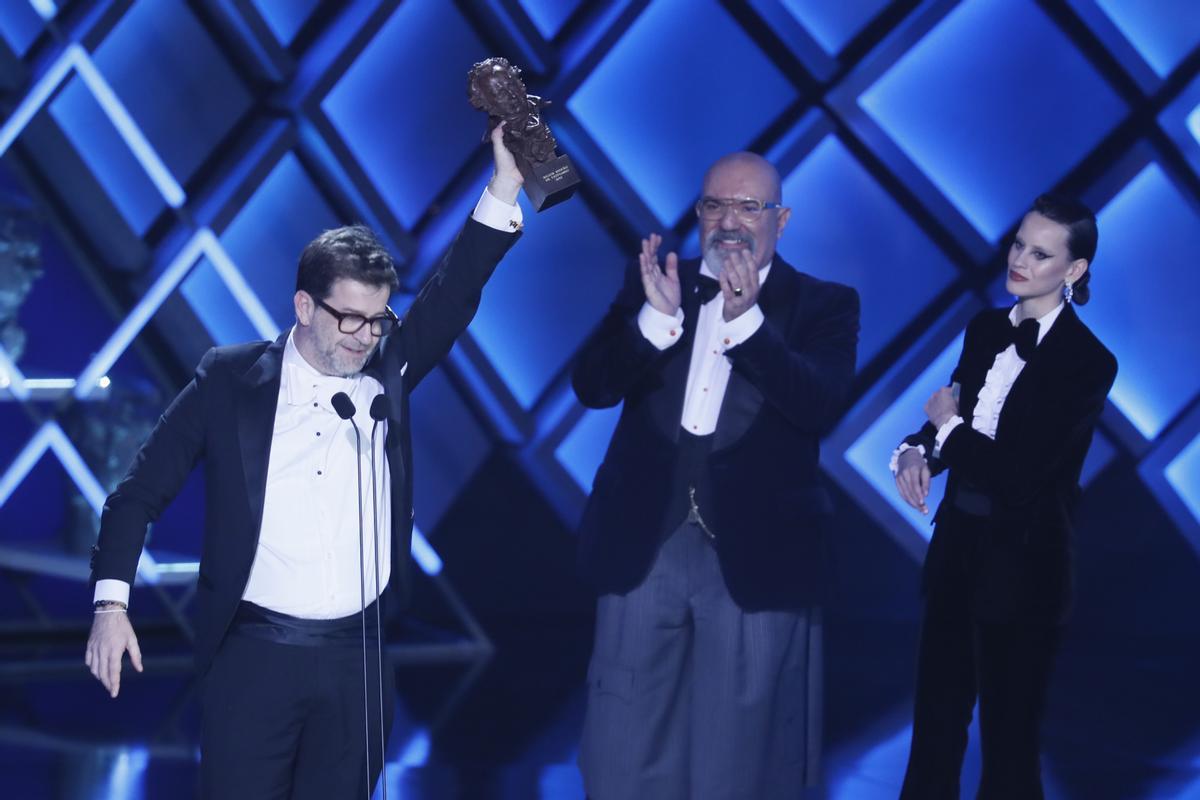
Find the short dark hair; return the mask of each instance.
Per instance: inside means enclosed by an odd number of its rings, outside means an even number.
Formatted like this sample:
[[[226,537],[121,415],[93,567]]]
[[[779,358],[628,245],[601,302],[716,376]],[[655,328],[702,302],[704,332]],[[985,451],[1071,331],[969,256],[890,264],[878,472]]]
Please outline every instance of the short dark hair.
[[[1068,232],[1067,247],[1072,260],[1083,259],[1088,262],[1089,268],[1073,286],[1072,302],[1079,305],[1086,304],[1090,298],[1089,284],[1091,275],[1091,265],[1098,246],[1098,227],[1094,212],[1079,200],[1061,195],[1050,193],[1038,196],[1030,210],[1066,227]]]
[[[370,286],[388,287],[390,293],[398,289],[399,283],[393,259],[371,229],[360,223],[324,231],[306,246],[300,256],[297,273],[296,291],[305,291],[315,299],[322,300],[328,297],[334,283],[340,279],[351,279]]]

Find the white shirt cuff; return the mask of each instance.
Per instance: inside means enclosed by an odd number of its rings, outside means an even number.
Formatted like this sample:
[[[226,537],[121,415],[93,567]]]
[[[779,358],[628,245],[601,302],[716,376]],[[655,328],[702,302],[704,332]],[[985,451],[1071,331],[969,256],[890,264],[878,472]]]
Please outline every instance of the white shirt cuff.
[[[935,437],[934,458],[939,457],[941,449],[945,441],[950,434],[956,427],[965,422],[962,417],[955,415],[945,422],[939,429]]]
[[[761,326],[765,318],[759,306],[755,304],[736,318],[728,322],[724,322],[721,329],[721,341],[725,350],[735,347],[750,338]]]
[[[94,601],[109,600],[122,602],[128,605],[130,594],[130,585],[124,581],[113,579],[103,579],[97,581],[94,594]]]
[[[637,322],[639,329],[645,338],[659,350],[665,350],[680,340],[682,336],[684,315],[681,309],[677,309],[675,315],[667,315],[656,309],[649,302],[645,302],[639,312]]]
[[[473,219],[480,223],[497,230],[512,232],[521,229],[523,222],[523,213],[519,204],[510,205],[494,197],[485,187],[472,215]]]
[[[889,468],[893,476],[898,475],[898,458],[906,451],[912,449],[917,449],[923,458],[926,455],[924,445],[914,445],[904,442],[899,445],[892,453],[889,464]]]

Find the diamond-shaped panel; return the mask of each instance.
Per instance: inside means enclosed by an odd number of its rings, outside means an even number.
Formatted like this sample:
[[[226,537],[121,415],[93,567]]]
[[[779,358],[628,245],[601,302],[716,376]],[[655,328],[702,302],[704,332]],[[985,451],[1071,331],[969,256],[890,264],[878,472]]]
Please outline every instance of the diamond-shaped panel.
[[[782,0],[783,4],[793,16],[804,25],[825,51],[831,55],[836,55],[868,22],[888,5],[888,0],[845,0],[833,3],[822,0]]]
[[[49,105],[49,112],[134,232],[142,235],[166,207],[163,196],[139,163],[129,145],[120,134],[104,109],[81,79],[73,76]]]
[[[0,0],[0,34],[18,56],[24,56],[44,27],[44,21],[38,14],[28,0]]]
[[[595,474],[603,458],[620,416],[621,405],[612,408],[587,411],[555,450],[555,456],[584,492],[590,492]]]
[[[279,2],[275,0],[253,0],[255,6],[264,19],[279,42],[285,46],[289,46],[300,29],[320,4],[322,0],[288,0],[288,2]]]
[[[927,504],[931,516],[924,515],[906,504],[899,495],[889,468],[890,454],[903,438],[919,429],[926,420],[921,410],[929,397],[939,388],[948,384],[962,348],[962,334],[952,341],[857,439],[845,452],[845,459],[884,499],[888,504],[904,517],[924,539],[928,540],[933,532],[930,523],[932,513],[941,501],[945,488],[945,477],[933,480]]]
[[[534,212],[522,194],[521,200],[524,216],[532,221],[520,244],[510,252],[487,285],[478,314],[468,330],[524,408],[530,408],[600,319],[622,282],[623,271],[632,256],[622,253],[583,202],[569,202],[533,219]]]
[[[178,180],[187,182],[216,145],[248,111],[251,98],[243,82],[185,3],[140,0],[127,12],[94,52],[94,61],[170,171]]]
[[[1200,296],[1200,275],[1195,266],[1195,254],[1200,251],[1200,215],[1193,203],[1184,197],[1156,161],[1150,163],[1098,213],[1100,239],[1091,282],[1093,299],[1079,314],[1117,357],[1120,369],[1110,398],[1145,438],[1154,439],[1200,390],[1200,338],[1196,333],[1194,298]]]
[[[995,242],[1037,195],[1058,181],[1120,120],[1127,107],[1046,15],[1029,0],[976,0],[957,6],[858,99],[861,106],[988,241]]]
[[[521,4],[541,34],[548,40],[554,38],[559,32],[567,20],[582,4],[582,0],[520,0]]]
[[[663,224],[670,226],[690,207],[699,193],[704,171],[719,155],[745,148],[799,94],[716,0],[663,0],[648,7],[569,100],[567,105]],[[710,65],[699,73],[697,65]]]
[[[783,202],[794,210],[778,248],[799,270],[830,280],[846,283],[858,289],[862,305],[858,363],[865,364],[922,308],[957,276],[957,270],[835,137],[827,136],[783,181]]]
[[[1200,524],[1200,436],[1197,436],[1177,457],[1170,462],[1165,471],[1168,481],[1195,518]]]
[[[220,235],[221,243],[249,286],[265,306],[275,324],[282,328],[290,325],[295,317],[292,301],[299,255],[305,245],[323,231],[343,224],[293,152],[287,152]]]
[[[1200,42],[1200,15],[1194,0],[1144,0],[1134,3],[1123,0],[1094,0],[1104,11],[1160,77],[1166,77]]]
[[[412,396],[410,408],[414,421],[421,421],[412,427],[415,522],[422,530],[431,531],[436,528],[444,513],[486,458],[491,449],[491,441],[442,370],[436,368],[422,382]]]
[[[472,64],[491,54],[453,5],[435,0],[416,0],[400,5],[321,103],[323,110],[397,218],[406,226],[413,226],[480,141],[486,127],[486,116],[471,107],[466,98],[466,75]]]

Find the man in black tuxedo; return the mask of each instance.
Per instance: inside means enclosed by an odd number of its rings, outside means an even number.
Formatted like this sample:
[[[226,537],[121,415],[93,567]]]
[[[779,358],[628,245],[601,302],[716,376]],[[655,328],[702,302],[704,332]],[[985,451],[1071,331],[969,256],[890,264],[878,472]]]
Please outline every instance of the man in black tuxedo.
[[[400,322],[386,304],[398,283],[392,259],[368,228],[352,226],[325,232],[304,249],[298,270],[294,326],[275,341],[214,348],[205,355],[191,381],[168,408],[105,506],[92,564],[96,611],[85,662],[114,698],[118,695],[123,653],[142,671],[138,642],[125,612],[146,531],[180,489],[195,463],[203,459],[206,484],[205,529],[196,598],[196,665],[203,680],[201,794],[209,798],[320,798],[369,796],[382,767],[381,730],[391,729],[392,672],[378,663],[380,604],[393,613],[406,602],[412,521],[412,490],[409,394],[445,354],[474,315],[484,283],[517,237],[522,216],[515,200],[522,180],[497,126],[492,135],[495,174],[448,254]],[[368,477],[360,500],[359,472],[380,472],[378,500],[373,499]],[[373,422],[381,421],[378,451]]]
[[[625,405],[581,522],[580,567],[600,595],[580,763],[588,795],[596,800],[619,798],[795,798],[814,777],[819,741],[819,615],[824,579],[823,524],[831,509],[818,470],[818,437],[841,413],[854,373],[860,303],[853,289],[798,273],[774,252],[792,210],[781,206],[780,176],[769,162],[753,153],[736,153],[718,160],[708,172],[697,204],[704,260],[680,263],[673,252],[659,268],[657,234],[643,241],[639,261],[577,361],[572,383],[583,404],[595,408]]]

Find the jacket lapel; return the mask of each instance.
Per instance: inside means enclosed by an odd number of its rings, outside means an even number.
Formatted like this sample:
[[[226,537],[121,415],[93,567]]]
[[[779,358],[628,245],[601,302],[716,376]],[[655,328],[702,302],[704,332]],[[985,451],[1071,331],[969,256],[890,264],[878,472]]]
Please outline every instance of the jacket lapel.
[[[274,420],[278,401],[281,379],[282,356],[289,332],[285,330],[275,342],[268,346],[256,362],[240,377],[236,408],[238,437],[246,483],[247,498],[253,519],[253,528],[256,539],[261,525]]]
[[[730,374],[714,434],[713,449],[718,450],[728,447],[743,437],[760,411],[763,403],[763,395],[753,384],[734,369]],[[766,281],[762,284],[757,302],[765,318],[764,324],[770,324],[780,331],[787,330],[789,317],[799,300],[795,295],[796,271],[776,253]]]
[[[1071,345],[1080,323],[1069,303],[1062,311],[1052,327],[1043,338],[1015,381],[1004,403],[997,425],[996,438],[1012,436],[1031,410],[1041,388],[1051,381],[1055,372],[1061,369],[1070,352]]]

